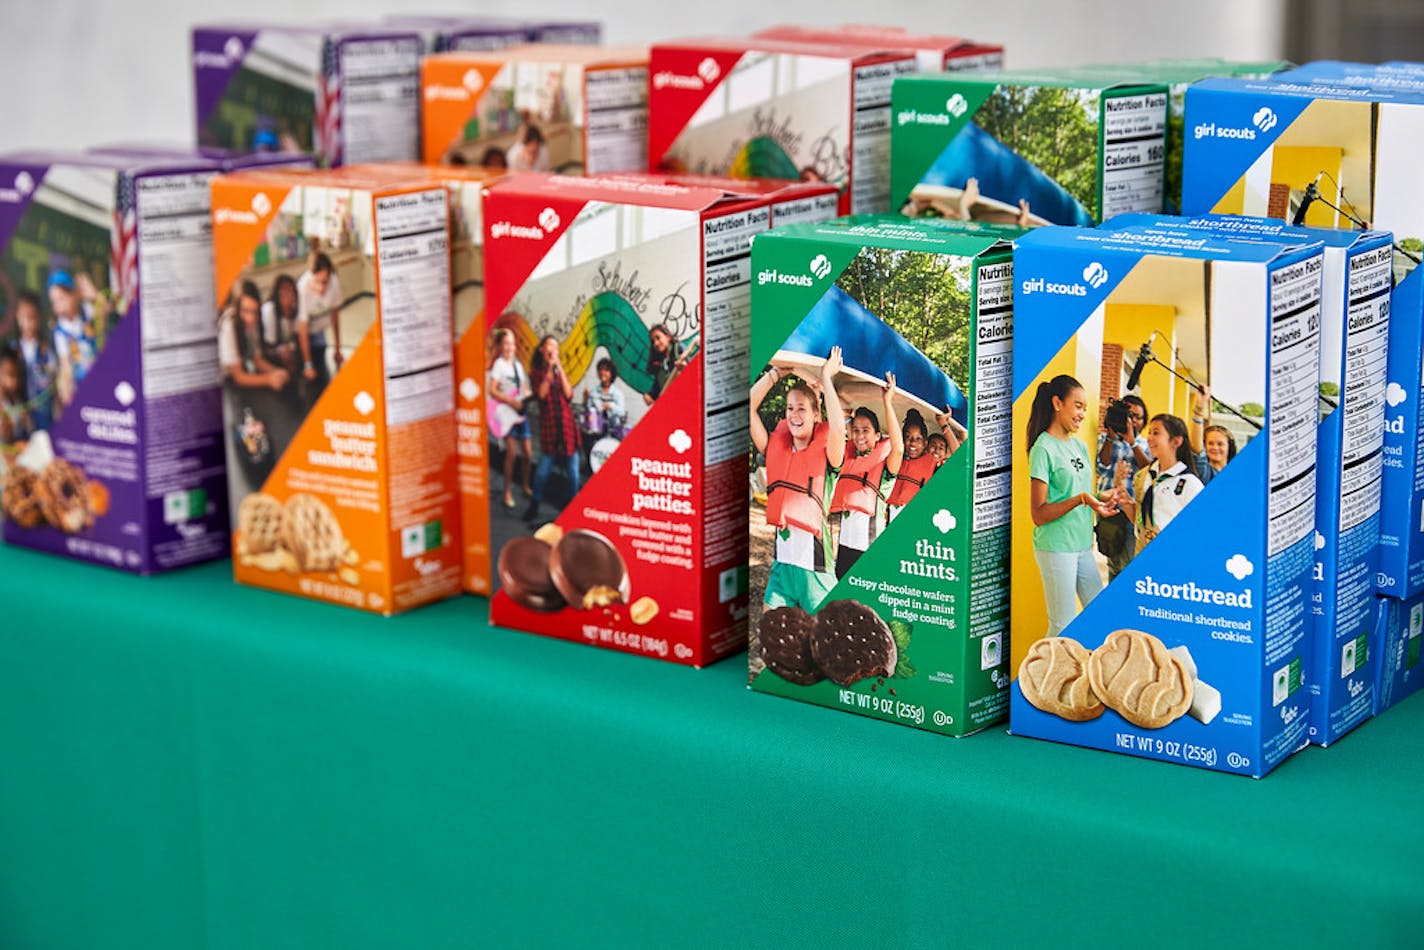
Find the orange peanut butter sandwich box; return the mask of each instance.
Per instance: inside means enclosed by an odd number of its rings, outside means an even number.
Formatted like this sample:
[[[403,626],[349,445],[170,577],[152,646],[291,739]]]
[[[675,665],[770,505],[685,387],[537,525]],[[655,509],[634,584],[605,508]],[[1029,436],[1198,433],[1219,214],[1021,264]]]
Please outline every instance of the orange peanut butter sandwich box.
[[[450,233],[447,185],[406,168],[365,168],[321,172],[277,171],[243,173],[215,178],[212,188],[218,343],[233,530],[234,576],[242,583],[387,614],[459,593],[462,572],[452,334]]]

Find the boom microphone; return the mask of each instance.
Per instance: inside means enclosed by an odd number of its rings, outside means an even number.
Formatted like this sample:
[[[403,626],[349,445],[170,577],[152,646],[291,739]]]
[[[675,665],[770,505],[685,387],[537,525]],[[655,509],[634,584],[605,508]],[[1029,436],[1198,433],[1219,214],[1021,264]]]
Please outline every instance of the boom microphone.
[[[1142,345],[1128,378],[1125,389],[1130,392],[1138,387],[1143,370],[1147,364],[1153,360],[1153,355],[1150,346],[1150,339]]]
[[[1292,226],[1298,227],[1303,225],[1307,211],[1312,203],[1320,197],[1318,185],[1325,172],[1321,171],[1312,182],[1307,184],[1303,194],[1301,202],[1291,220]]]

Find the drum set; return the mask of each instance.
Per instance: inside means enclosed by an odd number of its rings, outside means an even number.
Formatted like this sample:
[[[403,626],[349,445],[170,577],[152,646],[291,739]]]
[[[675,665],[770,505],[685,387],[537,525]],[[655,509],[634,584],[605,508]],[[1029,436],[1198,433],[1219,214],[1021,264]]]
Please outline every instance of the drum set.
[[[621,441],[630,432],[626,411],[603,407],[596,396],[586,395],[578,416],[580,427],[584,436],[584,445],[588,447],[588,459],[591,472],[597,472],[617,448]]]

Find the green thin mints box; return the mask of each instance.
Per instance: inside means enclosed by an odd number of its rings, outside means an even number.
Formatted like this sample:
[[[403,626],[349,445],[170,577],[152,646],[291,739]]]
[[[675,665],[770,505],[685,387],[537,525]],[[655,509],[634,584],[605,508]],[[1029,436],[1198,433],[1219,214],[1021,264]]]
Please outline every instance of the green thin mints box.
[[[1020,230],[882,215],[776,228],[753,241],[750,417],[754,498],[750,513],[750,684],[757,690],[957,736],[990,726],[1006,713],[1011,419],[1012,262],[1010,244]]]
[[[1051,73],[1008,71],[998,73],[926,74],[897,78],[892,91],[891,208],[907,215],[1011,222],[1025,227],[1052,224],[1089,226],[1122,212],[1160,212],[1164,201],[1165,138],[1168,113],[1167,85],[1071,71]]]

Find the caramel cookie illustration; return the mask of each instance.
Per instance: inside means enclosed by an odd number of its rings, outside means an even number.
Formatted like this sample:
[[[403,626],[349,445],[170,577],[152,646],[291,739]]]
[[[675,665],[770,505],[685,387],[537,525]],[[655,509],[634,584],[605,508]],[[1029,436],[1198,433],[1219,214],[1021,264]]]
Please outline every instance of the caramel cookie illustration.
[[[44,522],[44,514],[37,495],[38,476],[33,470],[14,464],[6,473],[3,485],[3,498],[0,498],[0,506],[8,519],[18,526],[26,529],[36,527]]]
[[[84,470],[61,458],[53,458],[39,476],[36,491],[39,503],[46,521],[58,530],[72,534],[80,532],[93,523],[93,518]]]

